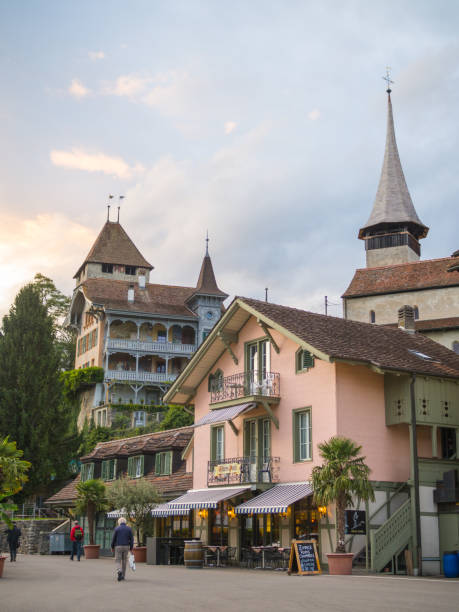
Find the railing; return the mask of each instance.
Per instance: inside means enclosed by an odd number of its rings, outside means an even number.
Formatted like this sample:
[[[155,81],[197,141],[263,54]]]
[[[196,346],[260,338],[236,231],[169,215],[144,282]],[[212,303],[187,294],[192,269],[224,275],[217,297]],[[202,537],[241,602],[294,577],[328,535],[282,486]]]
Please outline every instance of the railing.
[[[163,382],[172,381],[177,378],[178,374],[166,373],[142,372],[119,370],[105,370],[105,378],[112,380],[130,381],[139,382]]]
[[[167,353],[190,354],[194,353],[197,349],[196,344],[188,344],[164,342],[152,342],[140,340],[119,339],[111,338],[107,338],[107,348],[109,349],[132,350],[144,352],[161,353]]]
[[[371,569],[377,572],[381,571],[390,560],[407,545],[411,536],[411,502],[410,499],[403,503],[391,517],[376,530],[372,530],[370,534],[371,542]]]
[[[245,483],[269,483],[278,482],[279,478],[279,469],[278,464],[281,458],[277,457],[267,457],[263,458],[253,457],[237,457],[225,459],[208,461],[208,473],[207,482],[208,486],[223,485]]]
[[[280,398],[280,377],[279,373],[269,372],[247,371],[221,378],[213,379],[211,385],[211,403],[241,398],[254,395],[258,396]]]

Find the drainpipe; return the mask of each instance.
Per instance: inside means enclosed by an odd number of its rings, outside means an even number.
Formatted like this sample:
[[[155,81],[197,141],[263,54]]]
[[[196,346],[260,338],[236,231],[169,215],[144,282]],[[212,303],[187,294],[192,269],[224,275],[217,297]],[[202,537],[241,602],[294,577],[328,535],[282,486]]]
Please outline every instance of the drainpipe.
[[[420,513],[419,484],[419,469],[417,447],[416,412],[415,389],[416,375],[412,373],[410,385],[410,402],[411,406],[410,425],[410,447],[411,455],[410,460],[411,466],[412,486],[410,492],[411,496],[412,518],[414,524],[413,537],[413,572],[415,576],[422,574],[421,564],[422,556]]]

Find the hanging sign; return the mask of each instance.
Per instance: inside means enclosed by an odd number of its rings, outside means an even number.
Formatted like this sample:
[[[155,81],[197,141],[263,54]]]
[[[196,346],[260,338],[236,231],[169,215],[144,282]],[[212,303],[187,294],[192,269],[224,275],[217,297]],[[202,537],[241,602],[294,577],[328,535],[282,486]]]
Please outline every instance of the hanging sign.
[[[345,534],[354,535],[366,535],[366,512],[363,510],[345,510]]]
[[[320,574],[321,572],[317,549],[317,544],[315,540],[299,541],[301,540],[292,540],[292,545],[290,555],[288,571],[289,576],[293,573],[300,575],[307,575]]]

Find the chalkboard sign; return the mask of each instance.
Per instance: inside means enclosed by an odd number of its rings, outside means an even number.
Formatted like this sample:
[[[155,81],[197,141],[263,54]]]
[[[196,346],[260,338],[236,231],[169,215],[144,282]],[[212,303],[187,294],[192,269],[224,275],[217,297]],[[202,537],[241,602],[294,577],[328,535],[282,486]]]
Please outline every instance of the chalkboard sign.
[[[309,575],[321,573],[317,550],[317,545],[315,540],[301,541],[293,539],[289,562],[288,574],[296,573],[300,575]]]
[[[366,535],[366,512],[362,510],[345,510],[345,533],[355,535]]]

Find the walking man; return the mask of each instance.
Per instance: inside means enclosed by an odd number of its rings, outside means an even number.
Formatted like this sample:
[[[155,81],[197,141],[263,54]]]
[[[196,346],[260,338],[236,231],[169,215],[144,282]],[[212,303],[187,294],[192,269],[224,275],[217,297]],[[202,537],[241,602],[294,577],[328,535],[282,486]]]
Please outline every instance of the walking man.
[[[125,579],[126,566],[129,552],[133,550],[134,540],[132,530],[126,523],[126,519],[122,517],[118,519],[118,526],[114,529],[111,545],[112,552],[115,551],[115,559],[117,571],[117,579],[120,581]]]
[[[76,520],[71,531],[70,536],[71,541],[72,545],[72,550],[70,558],[73,561],[75,554],[77,556],[77,560],[80,561],[81,551],[81,546],[84,537],[84,533],[82,528]]]
[[[11,528],[6,530],[7,536],[7,541],[9,546],[10,554],[10,562],[16,562],[17,549],[19,546],[19,539],[21,535],[21,530],[17,526],[14,521]]]

